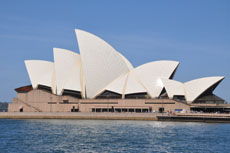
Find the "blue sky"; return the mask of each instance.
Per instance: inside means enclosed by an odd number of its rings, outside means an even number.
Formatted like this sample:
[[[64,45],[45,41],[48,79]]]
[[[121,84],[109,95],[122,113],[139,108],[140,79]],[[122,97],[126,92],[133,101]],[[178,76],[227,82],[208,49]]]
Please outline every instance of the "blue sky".
[[[16,1],[10,0],[0,1],[0,101],[9,101],[17,95],[14,89],[21,86],[30,84],[29,78],[24,64],[24,60],[31,59],[37,59],[53,61],[52,48],[56,47],[63,48],[79,52],[76,37],[74,31],[75,27],[95,34],[107,41],[116,49],[129,59],[134,66],[157,60],[173,60],[180,61],[180,65],[174,79],[183,82],[202,77],[213,76],[226,76],[225,80],[218,86],[214,93],[230,102],[230,0],[195,0],[191,1],[181,0],[141,0],[137,1],[133,0],[106,0],[102,1],[84,0],[80,1],[74,0],[41,0],[37,1],[25,0]]]

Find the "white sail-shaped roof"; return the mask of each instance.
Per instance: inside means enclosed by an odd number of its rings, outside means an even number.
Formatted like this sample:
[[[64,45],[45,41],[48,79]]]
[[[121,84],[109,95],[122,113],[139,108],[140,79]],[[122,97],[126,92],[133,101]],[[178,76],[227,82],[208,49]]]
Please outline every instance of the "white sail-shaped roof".
[[[76,53],[65,49],[55,48],[53,49],[54,55],[54,60],[56,76],[57,94],[60,95],[61,95],[64,89],[72,90],[77,91],[82,91],[82,86],[81,88],[82,82],[81,84],[82,79],[81,74],[81,60],[80,55]]]
[[[184,83],[184,85],[186,93],[186,99],[188,103],[190,103],[194,101],[203,93],[211,87],[218,83],[224,79],[224,77],[220,76],[218,77],[210,77],[202,78],[194,80]]]
[[[31,83],[34,89],[35,89],[39,86],[37,85],[42,85],[46,86],[51,87],[53,93],[55,93],[56,88],[55,87],[55,77],[54,64],[51,62],[40,60],[26,60],[25,63],[29,76]]]
[[[175,95],[181,95],[185,96],[185,93],[184,84],[180,82],[174,80],[166,79],[161,79],[168,95],[168,97],[172,99]]]
[[[99,93],[109,84],[114,80],[123,74],[128,72],[129,71],[129,67],[124,59],[116,50],[103,40],[96,36],[87,32],[80,30],[75,30],[77,36],[78,44],[80,51],[82,62],[83,71],[86,88],[87,96],[89,98],[93,98]]]
[[[142,65],[129,72],[127,80],[128,80],[126,84],[124,84],[124,77],[117,80],[111,83],[106,89],[114,92],[118,91],[120,91],[116,93],[121,93],[121,92],[123,88],[125,89],[123,93],[124,94],[132,94],[140,92],[147,92],[150,96],[154,98],[159,96],[164,86],[162,82],[161,78],[170,78],[178,66],[179,62],[173,61],[155,61],[157,62],[153,62]],[[117,87],[121,85],[121,81],[123,86],[125,87],[121,87]]]
[[[127,81],[125,87],[124,93],[125,95],[127,94],[142,93],[147,92],[146,88],[143,85],[140,81],[138,77],[134,71],[131,71],[128,75]]]
[[[179,62],[175,61],[154,61],[156,62],[152,62],[145,64],[144,64],[134,69],[135,73],[137,74],[141,81],[148,91],[148,92],[152,98],[160,97],[159,96],[160,94],[163,89],[163,84],[161,80],[161,78],[165,78],[169,79],[173,74],[176,70],[179,64]]]
[[[81,92],[83,98],[94,98],[106,90],[121,94],[123,99],[127,94],[145,93],[146,91],[151,98],[158,98],[164,87],[169,97],[172,98],[176,95],[184,95],[188,103],[192,103],[202,94],[207,91],[213,91],[218,84],[225,78],[223,77],[208,77],[190,81],[185,83],[181,83],[172,79],[179,64],[177,61],[157,61],[144,64],[135,68],[133,66],[123,55],[118,52],[109,44],[97,36],[81,30],[75,30],[80,51],[80,55],[74,52],[64,49],[54,48],[54,63],[46,61],[36,60],[31,60],[25,61],[26,66],[33,88],[36,89],[40,85],[51,87],[53,93],[61,95],[65,89]]]
[[[107,90],[121,94],[123,94],[127,79],[128,75],[128,73],[122,75],[116,79],[110,84],[106,88],[105,90]]]

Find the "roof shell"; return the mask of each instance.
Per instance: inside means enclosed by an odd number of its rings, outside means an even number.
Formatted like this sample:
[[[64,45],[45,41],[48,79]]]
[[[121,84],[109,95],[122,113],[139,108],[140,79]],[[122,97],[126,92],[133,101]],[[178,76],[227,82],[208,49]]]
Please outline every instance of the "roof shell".
[[[157,61],[144,64],[134,69],[135,72],[140,79],[140,80],[145,87],[152,98],[156,98],[159,97],[160,94],[164,87],[162,82],[161,79],[161,78],[165,78],[169,79],[171,76],[176,70],[179,64],[179,62],[175,61],[171,61],[164,60],[160,61]]]
[[[169,98],[171,98],[171,99],[176,95],[181,95],[185,96],[185,93],[184,84],[180,82],[174,80],[166,79],[161,79],[163,83]]]
[[[105,89],[106,90],[107,90],[121,94],[124,94],[124,90],[126,83],[128,75],[128,73],[127,73],[125,74],[124,74],[119,77],[109,84]]]
[[[127,73],[129,70],[130,65],[127,65],[127,61],[125,61],[123,57],[111,46],[106,42],[100,38],[94,35],[84,31],[80,30],[75,30],[77,37],[80,53],[81,55],[83,71],[86,88],[87,96],[89,98],[95,98],[95,96],[99,93],[109,84],[114,80],[123,74]]]
[[[125,75],[123,75],[111,83],[106,89],[115,92],[125,95],[126,94],[130,94],[147,92],[150,96],[154,98],[159,96],[164,86],[163,85],[161,78],[170,78],[170,77],[175,71],[178,66],[179,62],[175,61],[157,61],[155,62],[151,62],[140,66],[132,70]],[[127,78],[126,84],[125,82],[125,78]]]
[[[218,77],[209,77],[201,78],[184,83],[184,85],[186,93],[186,99],[188,103],[191,103],[197,99],[200,95],[211,87],[215,85],[216,83],[220,82],[225,78],[221,76],[216,76]]]
[[[80,30],[75,30],[81,55],[65,49],[54,48],[54,63],[40,60],[29,60],[25,61],[26,66],[31,82],[32,86],[34,89],[41,85],[51,87],[53,93],[61,95],[64,89],[77,91],[81,91],[85,98],[85,91],[88,98],[94,98],[99,94],[105,90],[112,91],[123,95],[128,94],[141,93],[146,92],[153,98],[159,97],[164,87],[165,87],[169,97],[172,98],[176,95],[185,95],[187,101],[191,103],[206,91],[213,91],[218,84],[225,78],[223,77],[212,77],[202,78],[190,81],[183,84],[175,80],[171,80],[179,64],[177,61],[157,61],[144,64],[134,69],[132,65],[123,55],[118,52],[109,44],[100,38],[90,33]],[[17,90],[29,90],[23,88]]]
[[[54,61],[56,77],[57,90],[57,94],[60,95],[61,95],[64,89],[72,90],[77,91],[82,91],[82,86],[81,67],[81,60],[80,55],[72,51],[67,50],[65,49],[55,48],[53,49],[54,55]]]
[[[42,85],[46,86],[51,87],[53,93],[55,93],[56,89],[56,82],[55,75],[54,64],[51,62],[40,60],[26,60],[25,63],[29,76],[31,83],[34,89],[35,89],[39,86],[37,85]]]
[[[128,94],[140,93],[147,92],[146,88],[143,85],[140,81],[140,80],[134,71],[131,71],[128,75],[127,81],[125,86],[124,93],[125,95]]]

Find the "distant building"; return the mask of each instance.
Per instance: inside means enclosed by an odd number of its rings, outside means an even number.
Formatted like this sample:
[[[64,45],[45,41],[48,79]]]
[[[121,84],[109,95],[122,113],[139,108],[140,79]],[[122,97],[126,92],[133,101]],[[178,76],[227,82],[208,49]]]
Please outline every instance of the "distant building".
[[[179,65],[178,61],[156,61],[144,64],[135,68],[125,57],[106,42],[97,36],[81,30],[75,30],[77,37],[80,54],[68,50],[56,48],[53,49],[54,57],[54,62],[35,60],[29,60],[25,61],[26,66],[32,85],[17,88],[18,97],[13,99],[13,103],[9,105],[9,112],[26,111],[31,112],[35,111],[46,112],[73,112],[77,111],[86,112],[104,112],[108,111],[125,112],[148,112],[157,111],[159,112],[185,110],[183,111],[227,111],[228,108],[223,99],[213,94],[213,92],[218,85],[225,77],[220,76],[210,77],[198,79],[183,83],[173,80],[176,71]]]
[[[0,102],[0,112],[7,112],[8,110],[8,103],[6,102]]]

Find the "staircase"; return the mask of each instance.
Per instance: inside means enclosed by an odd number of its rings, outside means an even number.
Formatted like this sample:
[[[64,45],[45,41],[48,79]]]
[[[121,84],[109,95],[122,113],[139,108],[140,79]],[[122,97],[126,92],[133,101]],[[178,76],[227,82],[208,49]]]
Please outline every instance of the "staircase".
[[[28,107],[32,108],[37,112],[42,112],[42,110],[40,110],[40,109],[29,104],[17,98],[15,98],[17,102],[18,102],[22,103]]]

